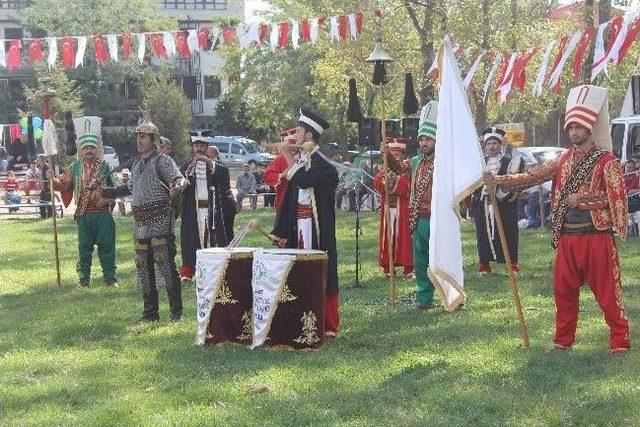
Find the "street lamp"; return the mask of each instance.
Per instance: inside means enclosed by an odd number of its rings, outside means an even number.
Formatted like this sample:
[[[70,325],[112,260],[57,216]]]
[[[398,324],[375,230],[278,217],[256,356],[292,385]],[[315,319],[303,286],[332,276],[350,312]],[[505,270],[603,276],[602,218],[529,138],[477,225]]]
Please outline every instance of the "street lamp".
[[[382,29],[381,22],[378,22],[378,32],[374,49],[365,62],[374,64],[372,84],[378,88],[380,94],[381,106],[380,114],[381,128],[381,150],[383,158],[383,165],[385,196],[385,202],[384,219],[386,230],[386,236],[389,264],[388,268],[389,274],[389,306],[395,307],[396,294],[393,243],[393,229],[390,216],[389,195],[390,189],[388,175],[389,175],[388,162],[389,151],[386,141],[386,117],[384,93],[384,86],[388,83],[388,79],[386,69],[386,64],[393,62],[393,58],[387,53],[382,44]]]

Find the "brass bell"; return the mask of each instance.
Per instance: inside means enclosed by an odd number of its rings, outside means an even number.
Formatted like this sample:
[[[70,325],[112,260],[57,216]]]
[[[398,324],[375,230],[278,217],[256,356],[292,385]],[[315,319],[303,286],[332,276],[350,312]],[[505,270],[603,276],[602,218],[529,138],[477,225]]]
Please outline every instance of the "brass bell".
[[[373,51],[370,55],[365,61],[370,63],[377,62],[393,62],[393,60],[389,54],[385,50],[380,40],[377,40]]]

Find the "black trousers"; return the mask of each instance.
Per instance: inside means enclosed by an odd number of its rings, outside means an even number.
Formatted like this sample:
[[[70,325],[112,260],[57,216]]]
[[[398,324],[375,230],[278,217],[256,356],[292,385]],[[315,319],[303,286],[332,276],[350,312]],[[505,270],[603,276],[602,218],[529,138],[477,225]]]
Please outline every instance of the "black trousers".
[[[149,239],[142,239],[136,240],[136,266],[139,285],[143,295],[143,318],[153,320],[159,319],[159,296],[155,266],[165,282],[168,295],[171,318],[176,319],[182,315],[182,309],[181,284],[175,260],[176,253],[175,236],[171,235],[159,236]]]

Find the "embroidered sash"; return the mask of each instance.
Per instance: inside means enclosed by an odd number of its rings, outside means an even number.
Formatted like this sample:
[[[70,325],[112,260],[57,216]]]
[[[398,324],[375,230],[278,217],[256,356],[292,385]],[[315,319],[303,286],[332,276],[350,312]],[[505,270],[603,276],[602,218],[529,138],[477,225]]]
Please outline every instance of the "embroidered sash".
[[[82,187],[82,190],[78,201],[76,210],[74,214],[74,220],[81,218],[85,213],[92,195],[93,191],[99,183],[98,175],[102,166],[103,162],[96,162],[93,168],[90,172],[88,181],[86,185]],[[82,180],[82,168],[85,166],[81,164],[80,176],[80,180]]]
[[[416,227],[419,208],[421,201],[424,196],[428,183],[431,179],[433,174],[434,164],[433,162],[427,163],[426,169],[422,171],[420,168],[422,161],[428,161],[423,157],[418,164],[416,171],[418,175],[417,179],[413,182],[410,203],[409,224],[409,228],[412,232]]]

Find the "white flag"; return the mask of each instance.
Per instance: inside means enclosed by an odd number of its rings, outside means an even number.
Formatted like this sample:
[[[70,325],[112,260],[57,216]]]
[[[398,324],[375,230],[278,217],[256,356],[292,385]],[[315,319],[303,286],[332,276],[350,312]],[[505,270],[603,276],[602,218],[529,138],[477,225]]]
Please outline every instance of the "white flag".
[[[480,62],[487,52],[487,50],[483,50],[478,56],[475,60],[465,78],[463,82],[463,85],[465,89],[467,89],[471,83],[475,74],[480,63]]]
[[[196,340],[196,345],[204,345],[206,340],[206,333],[212,311],[222,283],[225,279],[228,262],[233,252],[220,248],[212,248],[210,249],[201,249],[196,252],[195,278],[197,303],[196,312],[197,327]]]
[[[77,68],[81,65],[84,65],[84,58],[86,50],[87,44],[87,38],[85,37],[78,37],[77,40],[77,49],[75,59],[75,68]]]
[[[597,76],[603,71],[607,64],[607,53],[605,48],[604,37],[604,32],[610,22],[609,21],[599,25],[596,37],[594,56],[592,72],[591,81],[594,81]]]
[[[317,40],[319,33],[319,18],[314,18],[310,20],[310,35],[312,43],[315,44]]]
[[[169,57],[172,57],[176,55],[176,47],[175,40],[172,33],[170,32],[164,32],[163,35],[163,44]]]
[[[356,39],[358,34],[357,31],[356,15],[357,14],[353,13],[348,15],[349,26],[350,28],[350,33],[354,40],[355,39]]]
[[[549,79],[549,87],[552,88],[557,84],[562,74],[563,69],[565,64],[569,57],[573,52],[581,38],[582,34],[582,30],[574,33],[571,38],[564,51],[558,64],[553,71]]]
[[[192,29],[188,31],[187,43],[190,51],[192,53],[195,51],[200,51],[200,48],[198,38],[198,30],[194,29]]]
[[[498,67],[502,60],[502,56],[499,52],[494,59],[492,66],[488,75],[485,82],[483,89],[483,101],[486,100],[487,95],[492,81],[492,79]]]
[[[460,202],[481,185],[484,162],[473,119],[462,82],[459,69],[449,39],[445,38],[442,48],[441,86],[439,96],[431,208],[428,273],[440,295],[447,310],[452,312],[464,299],[464,281],[461,234],[458,214]]]
[[[543,87],[548,67],[550,56],[555,45],[556,41],[552,40],[547,46],[539,69],[537,75],[536,80],[533,86],[533,95],[537,97],[541,94]]]
[[[236,32],[240,46],[244,49],[248,48],[253,41],[255,37],[251,33],[251,28],[253,27],[242,25],[238,25],[236,28]]]
[[[339,39],[338,16],[333,16],[331,17],[330,18],[330,32],[331,40],[334,41],[338,41]]]
[[[48,56],[47,61],[49,70],[51,70],[54,66],[58,56],[57,39],[54,37],[47,37],[46,39],[48,47]]]
[[[6,56],[5,45],[4,41],[0,41],[0,66],[7,68],[7,61]]]
[[[296,50],[299,46],[300,32],[299,22],[295,20],[291,20],[291,35],[292,47]]]
[[[108,35],[106,36],[108,48],[111,60],[115,62],[119,61],[118,60],[118,45],[117,36],[115,35]]]
[[[277,46],[279,38],[279,25],[276,23],[271,23],[270,44],[270,45],[273,51],[274,50],[278,47]]]
[[[267,338],[276,308],[287,279],[287,274],[292,264],[295,260],[295,255],[279,254],[258,249],[253,253],[252,276],[253,306],[253,339],[251,347],[252,349],[263,344]]]
[[[506,101],[507,97],[511,90],[513,82],[514,72],[514,66],[517,59],[518,53],[513,53],[510,58],[507,68],[504,74],[502,82],[498,82],[499,87],[496,90],[501,93],[499,98],[501,104]]]
[[[53,156],[57,154],[58,138],[55,126],[53,122],[49,118],[44,120],[43,128],[42,145],[45,156]]]
[[[138,42],[137,51],[137,55],[140,62],[141,64],[144,60],[146,43],[146,35],[143,33],[137,33],[136,36]]]

